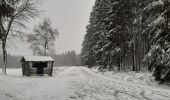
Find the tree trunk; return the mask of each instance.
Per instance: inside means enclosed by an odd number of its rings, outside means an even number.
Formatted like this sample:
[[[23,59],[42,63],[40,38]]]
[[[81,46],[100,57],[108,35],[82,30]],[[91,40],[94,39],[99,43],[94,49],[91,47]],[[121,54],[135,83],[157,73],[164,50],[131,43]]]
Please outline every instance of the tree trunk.
[[[44,55],[47,55],[47,41],[45,39],[45,42],[44,53],[45,51]]]
[[[109,64],[109,71],[113,70],[112,64]]]
[[[7,55],[6,46],[6,42],[3,42],[2,44],[3,56],[3,61],[2,74],[6,75],[6,71],[7,63]]]
[[[140,48],[140,42],[141,42],[139,37],[140,31],[140,26],[141,28],[140,24],[141,20],[140,22],[140,16],[139,12],[138,12],[140,8],[139,7],[138,1],[136,1],[136,4],[135,11],[137,23],[136,22],[137,25],[135,27],[135,36],[134,40],[135,38],[134,44],[135,48],[134,53],[135,51],[134,57],[135,55],[135,65],[136,69],[135,69],[138,73],[140,66],[140,51],[141,53]]]
[[[121,62],[119,57],[117,60],[118,71],[119,70],[120,72],[121,66]]]
[[[149,52],[150,48],[150,43],[148,41],[147,46],[147,54]],[[148,71],[151,71],[151,67],[149,63],[150,62],[147,63]]]
[[[136,34],[135,32],[135,36],[134,47],[134,59],[133,57],[134,61],[134,68],[135,70],[133,71],[137,71],[137,59],[138,61],[137,54],[137,39]]]
[[[141,69],[141,54],[142,50],[141,47],[141,43],[143,41],[139,40],[140,42],[137,44],[139,44],[138,51],[138,71],[142,70]]]
[[[152,72],[152,69],[150,69],[154,66],[152,65],[156,62],[152,62],[149,66],[148,64],[148,71]]]
[[[134,55],[132,57],[132,71],[135,71],[135,66]]]
[[[120,62],[118,65],[118,69],[120,72],[121,67]]]

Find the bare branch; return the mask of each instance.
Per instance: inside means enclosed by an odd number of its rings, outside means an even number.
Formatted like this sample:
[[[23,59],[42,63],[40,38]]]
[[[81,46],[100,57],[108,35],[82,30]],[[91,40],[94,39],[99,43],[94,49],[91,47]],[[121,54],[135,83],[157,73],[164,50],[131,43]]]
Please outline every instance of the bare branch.
[[[37,26],[34,30],[35,34],[29,34],[30,36],[28,38],[28,42],[32,43],[31,44],[31,49],[32,47],[33,51],[38,50],[41,50],[36,52],[42,52],[43,50],[46,56],[47,49],[48,51],[53,50],[55,49],[53,49],[54,45],[54,42],[56,38],[56,36],[60,35],[59,34],[57,30],[58,29],[53,29],[51,25],[51,23],[49,19],[45,19],[42,23],[43,24],[39,24],[38,27]],[[40,49],[37,49],[37,45],[39,48]]]

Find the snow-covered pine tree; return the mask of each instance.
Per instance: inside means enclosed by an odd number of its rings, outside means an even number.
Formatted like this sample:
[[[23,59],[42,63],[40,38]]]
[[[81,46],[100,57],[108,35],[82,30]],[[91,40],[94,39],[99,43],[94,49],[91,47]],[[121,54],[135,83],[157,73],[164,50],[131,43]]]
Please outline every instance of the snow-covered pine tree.
[[[152,28],[148,28],[148,21],[145,19],[149,18],[150,14],[145,15],[142,11],[147,8],[146,6],[151,2],[155,0],[130,0],[126,1],[122,0],[96,0],[95,5],[91,13],[90,19],[90,23],[87,27],[87,34],[86,34],[84,39],[82,52],[81,56],[83,64],[91,66],[98,65],[103,66],[100,68],[105,68],[109,65],[111,69],[113,64],[114,65],[118,65],[118,69],[126,63],[130,61],[132,62],[131,65],[133,65],[133,70],[135,71],[139,71],[141,67],[142,60],[147,53],[148,53],[150,46],[150,41],[147,34],[147,30],[149,30]],[[153,15],[152,18],[154,18]],[[146,12],[145,10],[143,11]]]
[[[88,65],[90,67],[96,65],[95,60],[94,54],[93,47],[97,42],[99,39],[97,35],[98,34],[94,34],[99,30],[100,25],[99,27],[98,22],[99,21],[98,16],[99,16],[101,15],[97,12],[100,10],[99,6],[100,8],[100,4],[101,0],[96,0],[95,3],[95,4],[92,10],[89,21],[89,25],[87,25],[86,30],[86,34],[84,38],[84,40],[82,46],[83,47],[81,53],[81,57],[82,61],[81,59],[83,65]]]
[[[132,41],[131,43],[132,49],[131,49],[133,65],[133,71],[140,71],[141,67],[141,43],[142,42],[141,39],[141,16],[142,18],[140,11],[141,13],[141,11],[143,7],[143,2],[144,4],[145,0],[132,0],[131,3],[131,10],[133,14],[133,18],[131,24],[132,22],[132,27],[128,27],[131,29],[132,35],[131,41]]]
[[[158,0],[151,3],[146,7],[144,9],[142,13],[148,17],[144,20],[147,22],[148,26],[148,28],[144,31],[148,33],[148,37],[151,41],[151,44],[152,46],[149,53],[148,53],[147,57],[146,57],[149,62],[154,69],[154,75],[158,81],[159,80],[165,81],[170,80],[170,76],[169,78],[170,72],[170,51],[170,23],[169,17],[170,19],[170,1],[168,0]]]
[[[108,49],[104,47],[107,47],[103,45],[108,44],[108,42],[106,36],[106,29],[107,25],[109,22],[108,13],[110,9],[111,4],[111,0],[105,0],[105,1],[103,0],[103,2],[100,2],[100,4],[99,9],[101,9],[96,12],[101,15],[97,17],[98,19],[98,23],[97,23],[100,28],[101,29],[97,29],[99,30],[95,32],[95,35],[98,36],[99,39],[97,41],[93,48],[94,54],[96,60],[96,64],[97,64],[98,66],[99,64],[101,69],[106,68],[109,63],[110,57],[109,53],[105,50]]]
[[[111,0],[111,4],[109,12],[107,12],[108,14],[107,23],[105,33],[106,31],[107,44],[103,45],[105,46],[102,46],[106,48],[105,52],[108,53],[110,60],[110,68],[115,62],[118,66],[119,71],[121,66],[122,65],[124,60],[127,58],[127,54],[129,49],[128,46],[128,42],[130,38],[130,35],[128,31],[128,27],[130,27],[130,25],[129,23],[131,19],[132,14],[131,11],[130,1],[118,0]],[[125,3],[128,2],[130,3]]]

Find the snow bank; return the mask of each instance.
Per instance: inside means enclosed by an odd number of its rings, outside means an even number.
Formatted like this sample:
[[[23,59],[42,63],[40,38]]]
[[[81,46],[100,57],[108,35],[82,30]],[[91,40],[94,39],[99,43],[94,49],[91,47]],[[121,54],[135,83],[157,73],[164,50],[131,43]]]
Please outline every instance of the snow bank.
[[[92,73],[91,71],[87,70],[83,70],[84,77],[80,78],[82,79],[78,81],[75,83],[75,98],[78,98],[75,100],[169,100],[170,96],[170,92],[169,89],[162,88],[145,84],[141,84],[140,81],[145,80],[146,77],[150,77],[150,74],[148,73],[144,73],[124,72],[120,72],[122,73],[114,72],[105,72]],[[94,72],[94,68],[93,71]]]
[[[152,77],[152,73],[148,72],[142,72],[126,71],[110,71],[106,70],[100,71],[99,72],[98,67],[94,67],[93,69],[92,67],[92,71],[97,72],[95,73],[99,73],[101,74],[109,77],[115,79],[123,81],[133,82],[134,83],[146,85],[157,85],[157,83],[154,79],[154,77]]]
[[[55,76],[68,69],[70,67],[66,66],[62,66],[64,67],[54,67],[53,70],[53,76]]]
[[[151,77],[151,73],[147,72],[138,72],[140,73],[132,72],[105,72],[102,74],[112,78],[120,80],[127,81],[139,84],[144,84],[151,85],[155,83],[155,82],[152,76]]]
[[[7,75],[10,76],[22,76],[22,69],[20,68],[10,68],[6,70]],[[2,74],[2,70],[0,70],[0,74]]]

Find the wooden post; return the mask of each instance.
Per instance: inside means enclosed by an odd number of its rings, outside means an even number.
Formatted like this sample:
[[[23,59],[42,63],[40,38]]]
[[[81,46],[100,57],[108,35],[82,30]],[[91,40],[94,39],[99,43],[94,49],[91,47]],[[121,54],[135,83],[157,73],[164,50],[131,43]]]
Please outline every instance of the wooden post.
[[[31,62],[27,62],[26,64],[27,70],[27,76],[30,76],[30,64],[29,63]]]
[[[51,71],[50,76],[52,76],[53,70],[53,60],[51,66]]]

